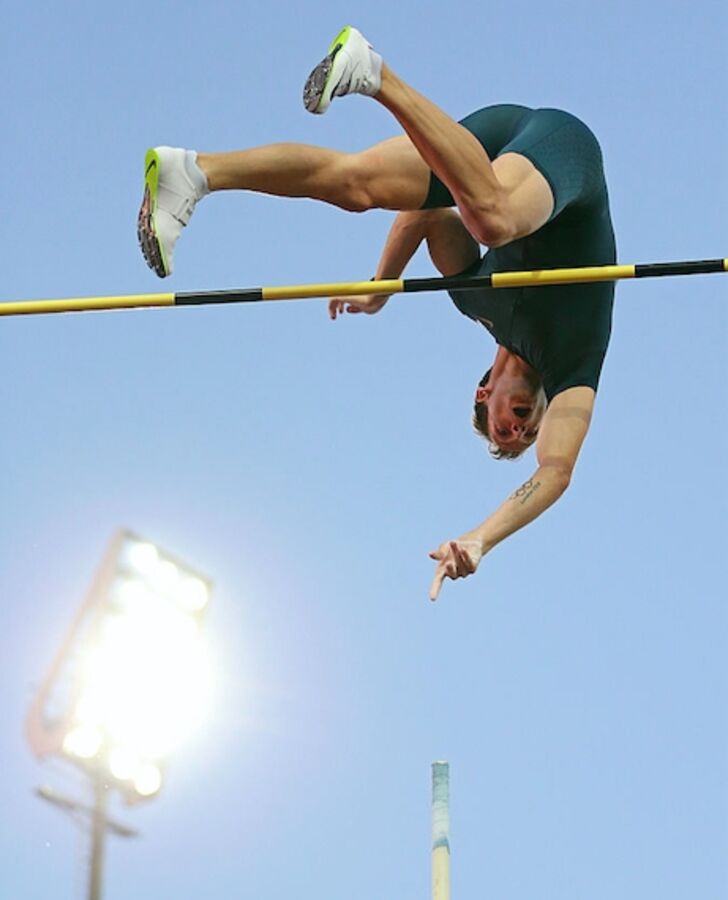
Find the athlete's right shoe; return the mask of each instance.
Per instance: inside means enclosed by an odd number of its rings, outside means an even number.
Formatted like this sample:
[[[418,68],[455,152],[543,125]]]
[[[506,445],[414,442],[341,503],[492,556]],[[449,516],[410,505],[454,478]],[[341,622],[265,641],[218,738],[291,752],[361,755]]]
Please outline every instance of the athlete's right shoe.
[[[321,114],[327,110],[333,97],[356,93],[373,96],[378,92],[381,86],[382,58],[357,29],[347,25],[337,36],[331,44],[325,58],[314,68],[306,82],[303,93],[304,105],[309,112]]]
[[[208,192],[205,176],[197,166],[194,153],[183,149],[160,146],[147,151],[145,162],[145,184],[142,204],[138,216],[137,233],[140,246],[147,264],[160,278],[172,275],[174,246],[183,227],[187,225],[198,200]]]

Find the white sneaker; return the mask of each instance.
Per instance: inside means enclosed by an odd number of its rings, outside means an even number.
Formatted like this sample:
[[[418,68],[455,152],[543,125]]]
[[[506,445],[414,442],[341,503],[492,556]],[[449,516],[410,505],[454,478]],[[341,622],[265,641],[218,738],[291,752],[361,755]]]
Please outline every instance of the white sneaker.
[[[160,146],[147,151],[145,159],[145,184],[143,200],[138,216],[137,233],[140,246],[147,264],[160,278],[172,275],[174,246],[183,228],[189,221],[198,200],[208,192],[205,176],[197,166],[194,153],[183,149]]]
[[[303,95],[304,105],[309,112],[321,114],[327,110],[333,97],[356,93],[373,96],[379,91],[381,84],[382,57],[374,51],[364,36],[355,28],[347,25],[331,44],[327,55],[311,73],[305,85]]]

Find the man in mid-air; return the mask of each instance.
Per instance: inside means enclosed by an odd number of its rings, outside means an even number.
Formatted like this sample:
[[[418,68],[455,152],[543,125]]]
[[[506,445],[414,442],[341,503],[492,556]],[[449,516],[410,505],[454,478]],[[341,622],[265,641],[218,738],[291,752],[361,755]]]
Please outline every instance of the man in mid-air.
[[[613,264],[616,253],[600,147],[592,132],[577,118],[560,110],[501,105],[486,107],[457,122],[400,79],[356,29],[347,26],[333,41],[325,58],[312,72],[304,88],[304,104],[311,113],[324,113],[334,98],[356,93],[372,97],[391,112],[406,133],[354,154],[298,144],[275,144],[236,152],[211,154],[160,146],[146,153],[144,196],[138,219],[138,236],[147,263],[162,278],[172,273],[174,245],[198,201],[209,192],[237,189],[288,197],[308,197],[354,212],[377,208],[398,211],[377,267],[376,279],[397,279],[424,240],[435,265],[444,276],[486,274],[494,272]],[[590,423],[598,383],[610,336],[614,286],[612,282],[580,285],[451,291],[457,309],[489,330],[498,345],[495,359],[475,390],[474,422],[496,458],[516,458],[535,443],[538,470],[481,524],[430,553],[437,564],[429,596],[435,601],[445,578],[457,579],[474,573],[485,553],[550,507],[566,490]],[[333,320],[342,312],[373,314],[381,310],[389,297],[373,295],[353,299],[331,298],[328,311]]]

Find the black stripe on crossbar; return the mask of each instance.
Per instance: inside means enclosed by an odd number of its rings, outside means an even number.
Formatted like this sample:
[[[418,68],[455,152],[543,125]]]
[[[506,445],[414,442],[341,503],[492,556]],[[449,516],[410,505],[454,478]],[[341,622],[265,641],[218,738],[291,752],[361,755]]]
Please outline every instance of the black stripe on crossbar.
[[[705,273],[715,273],[724,271],[724,259],[719,259],[710,260],[645,264],[636,264],[635,269],[635,278],[686,275]]]
[[[492,287],[492,275],[480,275],[478,276],[461,277],[459,276],[451,277],[407,279],[403,281],[403,292],[419,292],[430,291],[487,288]]]
[[[189,305],[216,304],[263,301],[263,289],[250,289],[246,290],[237,290],[175,293],[175,305]]]

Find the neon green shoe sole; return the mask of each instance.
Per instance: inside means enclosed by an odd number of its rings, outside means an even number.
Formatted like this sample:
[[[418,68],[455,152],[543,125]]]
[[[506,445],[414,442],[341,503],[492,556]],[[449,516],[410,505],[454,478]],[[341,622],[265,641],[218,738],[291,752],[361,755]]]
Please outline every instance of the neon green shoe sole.
[[[137,223],[137,234],[140,247],[148,266],[160,277],[167,277],[170,273],[170,269],[161,243],[158,238],[157,226],[156,221],[160,162],[159,157],[155,149],[148,149],[145,158],[145,175],[143,200],[139,211]]]

